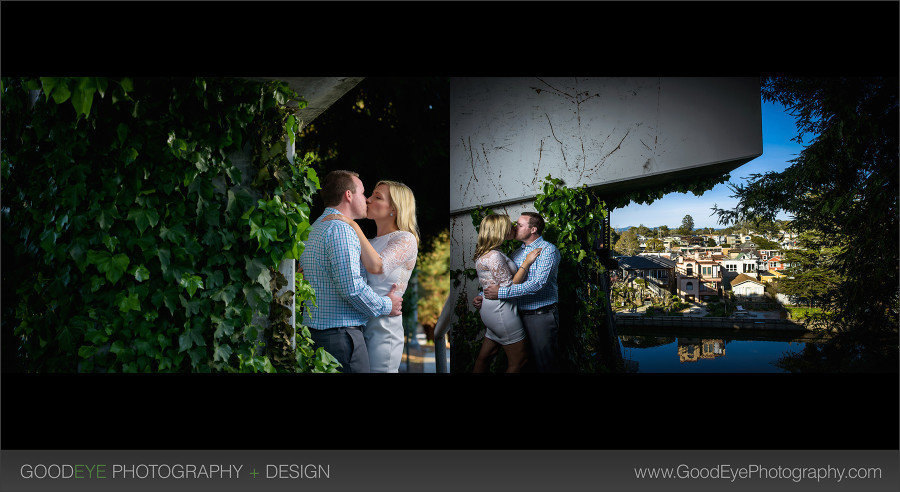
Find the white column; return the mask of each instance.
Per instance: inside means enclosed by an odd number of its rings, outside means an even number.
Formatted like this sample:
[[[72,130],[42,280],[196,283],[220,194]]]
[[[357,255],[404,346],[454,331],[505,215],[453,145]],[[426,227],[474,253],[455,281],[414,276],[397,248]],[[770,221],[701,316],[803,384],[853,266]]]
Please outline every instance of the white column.
[[[290,305],[291,309],[290,325],[292,328],[294,336],[291,337],[291,344],[292,348],[296,349],[296,311],[295,304],[296,300],[295,285],[296,260],[288,259],[281,262],[279,266],[279,271],[287,280],[287,285],[274,295],[279,295],[289,290],[294,292]],[[294,165],[295,147],[294,149],[295,136],[286,132],[285,136],[286,150],[286,156],[291,165]]]

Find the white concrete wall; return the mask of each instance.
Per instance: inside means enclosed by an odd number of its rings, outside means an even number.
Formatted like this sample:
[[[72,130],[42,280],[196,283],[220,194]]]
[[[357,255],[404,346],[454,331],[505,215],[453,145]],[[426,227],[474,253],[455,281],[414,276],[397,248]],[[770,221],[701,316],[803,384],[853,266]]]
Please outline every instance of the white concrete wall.
[[[608,184],[739,160],[748,160],[762,154],[759,80],[752,78],[457,78],[451,79],[450,164],[451,214],[478,205],[534,197],[540,190],[540,181],[550,173],[570,186]]]

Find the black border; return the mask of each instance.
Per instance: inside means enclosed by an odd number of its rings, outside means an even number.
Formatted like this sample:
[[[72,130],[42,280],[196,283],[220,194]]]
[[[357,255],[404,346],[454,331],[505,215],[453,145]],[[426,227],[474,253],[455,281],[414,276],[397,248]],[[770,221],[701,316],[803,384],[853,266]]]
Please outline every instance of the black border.
[[[595,76],[897,75],[898,43],[897,2],[706,2],[471,1],[195,2],[38,2],[4,1],[0,7],[4,42],[1,58],[5,75],[51,75],[210,76],[248,76],[254,73],[320,75],[361,72],[368,76],[501,76],[572,73]]]
[[[133,375],[45,375],[3,374],[2,449],[678,449],[898,449],[898,374],[760,374],[490,375],[448,374],[360,375]]]

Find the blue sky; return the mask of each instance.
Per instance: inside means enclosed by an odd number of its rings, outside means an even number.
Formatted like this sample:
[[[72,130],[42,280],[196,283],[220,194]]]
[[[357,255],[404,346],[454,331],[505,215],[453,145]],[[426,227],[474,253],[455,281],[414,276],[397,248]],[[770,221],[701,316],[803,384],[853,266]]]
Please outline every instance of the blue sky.
[[[612,211],[610,221],[613,228],[644,225],[651,228],[666,225],[671,229],[680,227],[685,215],[691,215],[696,228],[708,227],[723,228],[727,226],[718,224],[717,216],[711,215],[714,204],[723,209],[732,209],[738,204],[726,182],[716,186],[701,196],[697,196],[691,193],[671,193],[648,205],[633,204]],[[777,103],[768,103],[762,100],[761,111],[763,134],[763,155],[737,168],[729,174],[731,183],[744,183],[746,178],[753,174],[761,174],[771,171],[780,172],[789,166],[789,161],[797,156],[803,147],[790,139],[796,136],[795,118],[788,113],[784,107]],[[787,214],[781,214],[777,219],[784,220],[791,219]]]

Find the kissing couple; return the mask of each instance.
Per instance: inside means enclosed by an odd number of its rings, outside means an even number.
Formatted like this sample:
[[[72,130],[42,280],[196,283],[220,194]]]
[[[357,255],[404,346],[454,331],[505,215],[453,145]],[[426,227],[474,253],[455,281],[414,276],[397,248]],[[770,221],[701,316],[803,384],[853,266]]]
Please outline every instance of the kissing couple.
[[[299,269],[315,291],[315,301],[306,300],[303,304],[303,324],[308,327],[314,343],[335,357],[342,367],[342,372],[399,372],[404,343],[404,331],[401,314],[402,298],[416,263],[419,239],[414,195],[406,185],[393,181],[379,180],[368,199],[358,173],[335,169],[322,179],[320,196],[326,209],[313,225],[299,262]],[[369,240],[355,221],[364,218],[374,220],[377,228],[375,237]]]

